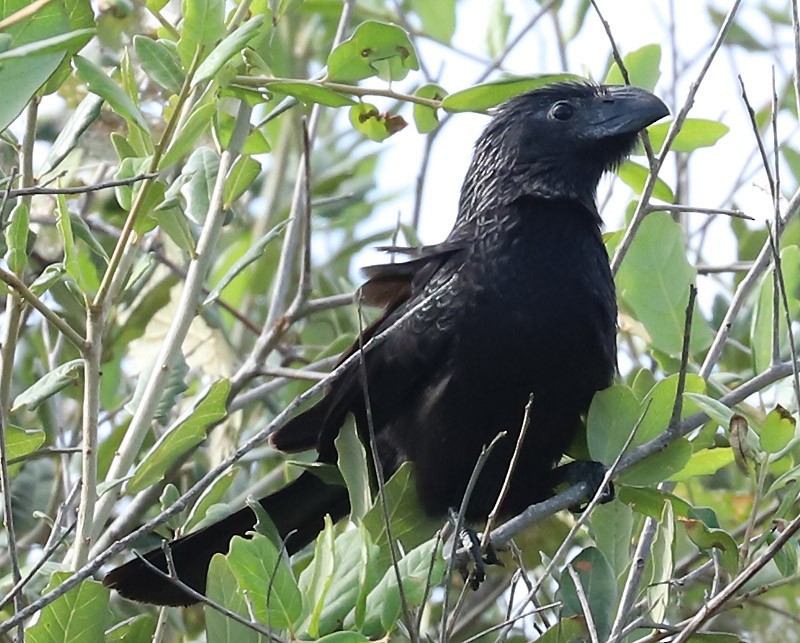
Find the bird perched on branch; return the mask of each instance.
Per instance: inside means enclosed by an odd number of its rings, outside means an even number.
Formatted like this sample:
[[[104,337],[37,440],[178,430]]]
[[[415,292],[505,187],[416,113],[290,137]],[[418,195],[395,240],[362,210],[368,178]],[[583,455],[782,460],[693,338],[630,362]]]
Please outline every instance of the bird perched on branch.
[[[366,387],[370,402],[368,419],[361,366],[356,358],[316,405],[289,421],[271,437],[273,445],[282,451],[317,450],[319,462],[336,464],[335,437],[348,414],[354,414],[361,439],[368,442],[372,423],[379,460],[387,477],[404,461],[413,461],[418,498],[427,513],[440,516],[459,506],[482,447],[504,430],[509,435],[497,444],[485,464],[466,509],[467,521],[484,520],[498,497],[510,463],[530,395],[534,398],[528,431],[500,511],[508,517],[551,495],[557,484],[585,479],[596,486],[604,473],[600,464],[576,462],[556,467],[576,435],[594,394],[611,384],[616,368],[616,307],[614,285],[601,235],[595,195],[600,175],[618,165],[634,147],[638,131],[669,113],[663,102],[649,92],[632,87],[559,82],[521,95],[500,106],[478,141],[462,188],[456,224],[444,243],[421,248],[410,261],[370,267],[361,290],[364,302],[384,306],[384,314],[363,333]],[[286,487],[260,500],[292,553],[312,541],[321,529],[326,513],[339,520],[350,512],[347,491],[306,472]],[[211,556],[227,551],[233,535],[245,535],[255,525],[255,514],[247,507],[221,521],[170,543],[171,555],[179,579],[203,593]],[[157,604],[186,605],[195,601],[180,588],[136,559],[110,572],[103,582],[128,598]],[[166,572],[165,553],[159,548],[144,557]],[[389,328],[379,343],[369,341]]]

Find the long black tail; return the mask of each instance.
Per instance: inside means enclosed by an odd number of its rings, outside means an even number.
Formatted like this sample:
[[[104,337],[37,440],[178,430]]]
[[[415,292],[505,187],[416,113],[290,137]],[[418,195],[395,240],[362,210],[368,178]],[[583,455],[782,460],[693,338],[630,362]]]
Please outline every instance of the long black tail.
[[[324,516],[329,513],[335,522],[349,513],[349,500],[345,487],[327,484],[311,473],[305,472],[296,480],[280,490],[259,501],[274,523],[290,554],[297,551],[312,541],[323,528]],[[207,573],[213,554],[227,552],[233,535],[244,536],[253,529],[256,521],[255,514],[248,506],[222,520],[170,543],[170,549],[178,577],[184,583],[200,593],[205,593]],[[114,589],[127,599],[160,605],[187,606],[197,601],[168,579],[156,573],[141,560],[137,558],[107,573],[103,581],[104,585]],[[162,571],[167,572],[166,556],[160,548],[143,555],[146,560]]]

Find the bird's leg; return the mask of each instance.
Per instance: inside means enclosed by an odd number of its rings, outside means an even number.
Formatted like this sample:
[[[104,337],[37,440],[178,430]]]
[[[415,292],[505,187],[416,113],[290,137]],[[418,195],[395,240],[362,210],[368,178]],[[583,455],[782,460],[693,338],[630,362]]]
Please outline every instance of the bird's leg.
[[[600,488],[607,472],[607,468],[601,462],[578,460],[558,467],[553,472],[555,486],[562,484],[574,485],[583,482],[587,484],[589,489],[589,498],[594,497]],[[610,480],[601,493],[599,501],[602,504],[609,502],[615,498],[614,484]],[[588,502],[569,509],[573,512],[578,513],[584,510]]]
[[[460,566],[459,570],[464,581],[469,583],[471,589],[477,590],[486,577],[486,565],[502,565],[491,542],[488,542],[484,552],[481,547],[481,540],[475,530],[467,526],[463,526],[461,531],[458,535],[462,548],[468,551],[472,562],[474,566],[474,570],[469,570],[466,564]],[[458,523],[458,514],[452,507],[449,512],[451,521],[455,528]]]

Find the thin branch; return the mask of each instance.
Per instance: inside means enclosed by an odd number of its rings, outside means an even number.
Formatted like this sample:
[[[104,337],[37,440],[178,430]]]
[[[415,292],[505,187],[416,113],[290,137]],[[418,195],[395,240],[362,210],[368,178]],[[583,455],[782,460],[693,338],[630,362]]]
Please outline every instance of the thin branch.
[[[17,275],[0,267],[0,279],[16,292],[18,296],[33,306],[39,312],[71,342],[77,348],[82,351],[85,347],[85,339],[66,322],[42,302],[25,284]]]
[[[680,130],[692,107],[698,90],[710,66],[721,46],[733,22],[742,0],[734,0],[721,26],[697,76],[691,85],[683,105],[677,116],[671,123],[667,133],[660,153],[655,158],[642,191],[638,205],[630,223],[623,236],[611,262],[612,274],[616,274],[633,241],[636,232],[647,214],[646,207],[649,202],[656,184],[657,175],[675,138]]]
[[[611,632],[608,639],[608,643],[616,643],[622,640],[624,631],[627,623],[632,614],[637,595],[651,547],[657,532],[658,522],[653,518],[648,516],[646,520],[637,544],[633,559],[619,603]]]
[[[757,286],[764,271],[768,268],[772,254],[771,244],[768,238],[763,245],[750,270],[741,281],[736,290],[704,361],[698,373],[702,378],[707,380],[720,357],[725,344],[728,338],[733,322],[736,318],[740,309],[753,289]],[[798,189],[791,198],[785,208],[779,222],[781,229],[795,213],[800,205],[800,189]]]
[[[485,528],[482,537],[481,548],[485,549],[489,542],[489,535],[500,512],[501,507],[510,486],[512,476],[517,466],[520,452],[523,443],[531,422],[531,415],[534,397],[531,393],[524,410],[523,420],[519,435],[507,470],[506,475],[495,503],[487,518]]]
[[[579,576],[570,563],[567,567],[568,572],[574,583],[577,596],[583,612],[584,618],[592,643],[599,643],[599,639],[596,626],[592,615],[588,601]]]
[[[682,409],[683,395],[685,387],[690,348],[691,327],[695,301],[697,293],[697,289],[694,284],[690,284],[687,306],[685,312],[685,318],[681,359],[674,403],[672,412],[667,432],[671,434],[675,432],[681,417]]]
[[[250,107],[241,100],[229,147],[220,156],[219,167],[203,228],[197,244],[196,256],[191,262],[174,318],[160,349],[140,402],[106,476],[106,481],[117,480],[126,474],[138,453],[162,394],[165,383],[176,362],[188,330],[196,314],[198,299],[207,274],[216,256],[215,249],[225,216],[222,206],[224,187],[228,171],[238,154],[249,130]],[[94,524],[93,537],[97,536],[110,513],[116,498],[116,493],[108,493],[99,500]]]
[[[400,554],[397,550],[397,546],[393,533],[387,497],[385,491],[385,476],[382,462],[379,454],[369,391],[369,383],[364,346],[364,337],[363,318],[359,299],[358,306],[358,316],[359,332],[358,337],[359,377],[363,396],[369,439],[370,454],[377,484],[379,501],[381,508],[383,520],[401,605],[404,624],[412,641],[417,641],[418,635],[414,628],[414,622],[406,596],[399,564]]]
[[[464,529],[465,514],[477,481],[484,466],[497,442],[505,436],[505,432],[501,432],[495,436],[488,445],[483,446],[468,481],[455,522],[453,536],[453,548],[448,563],[440,629],[440,643],[445,643],[446,635],[449,630],[447,623],[449,594],[452,575],[456,567],[458,556],[456,546]]]
[[[714,597],[706,603],[673,640],[672,643],[686,643],[695,632],[710,618],[718,611],[759,571],[765,566],[800,529],[800,514],[790,521],[767,549]]]
[[[52,195],[76,195],[88,193],[93,193],[101,190],[130,185],[146,180],[155,178],[159,175],[154,172],[137,175],[129,178],[107,181],[91,185],[60,188],[32,187],[14,189],[9,191],[10,197],[15,198],[23,196]]]
[[[722,215],[734,218],[753,221],[754,218],[737,209],[715,208],[706,208],[687,205],[667,204],[649,204],[644,208],[646,213],[658,211],[689,213],[696,213],[712,215]]]
[[[98,420],[100,412],[101,375],[102,361],[102,344],[105,316],[102,306],[89,305],[87,312],[87,336],[83,354],[84,388],[83,392],[82,423],[81,494],[72,565],[75,570],[84,564],[88,558],[93,539],[94,512],[97,500],[98,451]]]
[[[277,643],[287,643],[285,639],[280,637],[258,623],[249,620],[195,590],[180,580],[175,572],[174,563],[172,559],[172,553],[168,546],[164,546],[164,551],[167,561],[169,573],[164,572],[144,557],[137,554],[138,560],[144,563],[147,568],[163,579],[171,583],[193,598],[197,602],[201,603],[219,612],[228,618],[271,639]]]

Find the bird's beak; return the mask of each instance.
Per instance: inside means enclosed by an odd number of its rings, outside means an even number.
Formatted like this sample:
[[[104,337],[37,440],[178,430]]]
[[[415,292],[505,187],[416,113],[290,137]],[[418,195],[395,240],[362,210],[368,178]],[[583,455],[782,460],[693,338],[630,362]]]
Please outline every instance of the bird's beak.
[[[592,125],[590,129],[592,136],[598,139],[628,134],[635,134],[654,122],[669,114],[667,106],[657,97],[648,91],[634,86],[613,85],[604,87],[602,92],[597,96],[596,113],[590,120]]]

